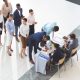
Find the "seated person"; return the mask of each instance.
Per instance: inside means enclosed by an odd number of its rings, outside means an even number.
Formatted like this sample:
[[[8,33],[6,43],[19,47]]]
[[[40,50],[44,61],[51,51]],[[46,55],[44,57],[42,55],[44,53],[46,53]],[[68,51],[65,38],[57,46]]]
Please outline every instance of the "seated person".
[[[46,68],[46,63],[47,63],[49,59],[49,55],[47,53],[48,49],[49,50],[46,45],[46,42],[45,41],[41,41],[39,44],[39,46],[41,49],[41,51],[37,51],[39,52],[35,55],[35,71],[38,72],[43,73],[41,74],[46,74],[46,69],[45,66]]]
[[[54,47],[51,40],[46,41],[48,42],[42,41],[40,43],[40,47],[42,50],[43,51],[49,53],[53,52],[54,51]]]
[[[60,59],[64,57],[64,53],[60,47],[59,44],[54,43],[54,47],[55,49],[53,55],[51,55],[51,61],[53,64],[57,64],[58,63]]]
[[[69,35],[70,39],[69,41],[67,37],[66,36],[66,41],[64,38],[65,42],[64,47],[64,52],[66,53],[67,57],[70,57],[71,52],[73,54],[74,53],[73,50],[78,47],[79,43],[78,45],[78,39],[77,39],[75,34],[71,34]]]

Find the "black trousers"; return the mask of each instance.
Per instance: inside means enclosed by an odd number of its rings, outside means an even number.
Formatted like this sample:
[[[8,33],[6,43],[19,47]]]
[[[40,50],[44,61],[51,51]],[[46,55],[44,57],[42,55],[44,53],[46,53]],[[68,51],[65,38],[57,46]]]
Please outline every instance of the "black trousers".
[[[2,30],[3,26],[3,23],[0,23],[0,27]],[[0,35],[2,35],[2,31],[0,31]]]
[[[5,24],[7,20],[7,18],[8,18],[10,13],[8,13],[7,17],[4,17],[3,15],[4,23],[4,27],[6,30]]]
[[[28,41],[29,51],[29,60],[33,60],[32,57],[32,51],[34,47],[34,52],[36,55],[38,46],[39,43],[36,42],[30,38]]]
[[[29,25],[29,35],[30,35],[34,34],[35,30],[34,29],[34,23],[33,25]]]
[[[3,15],[4,21],[5,24],[7,20],[7,18],[8,18],[10,13],[8,13],[7,17],[4,17]]]

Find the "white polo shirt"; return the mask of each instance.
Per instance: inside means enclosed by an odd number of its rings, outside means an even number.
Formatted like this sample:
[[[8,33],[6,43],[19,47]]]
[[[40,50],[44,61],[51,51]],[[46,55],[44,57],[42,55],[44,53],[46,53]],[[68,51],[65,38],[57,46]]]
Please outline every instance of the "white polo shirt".
[[[21,24],[20,29],[20,34],[24,37],[26,37],[26,35],[29,35],[29,25],[25,24],[27,25]]]
[[[28,20],[28,24],[31,25],[33,25],[35,21],[35,19],[34,15],[29,15],[27,19]]]

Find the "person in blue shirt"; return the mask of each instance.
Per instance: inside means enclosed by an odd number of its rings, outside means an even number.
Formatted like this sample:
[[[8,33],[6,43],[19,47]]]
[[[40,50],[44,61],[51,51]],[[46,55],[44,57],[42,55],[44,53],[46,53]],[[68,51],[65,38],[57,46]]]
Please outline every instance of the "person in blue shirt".
[[[29,59],[32,64],[34,64],[34,62],[32,58],[32,50],[34,45],[34,49],[35,55],[37,53],[37,49],[40,50],[42,49],[38,47],[40,46],[38,46],[41,41],[44,41],[45,42],[51,38],[48,36],[47,37],[45,32],[38,32],[33,34],[29,37],[28,43],[29,49]]]
[[[9,55],[10,56],[11,56],[11,52],[9,51],[13,51],[11,48],[13,36],[14,34],[14,29],[15,25],[14,27],[13,15],[11,14],[10,14],[8,19],[7,20],[5,26],[6,24],[6,29],[7,41],[6,39],[7,43],[6,41],[7,48],[7,52]]]
[[[48,23],[46,24],[42,27],[42,31],[46,32],[47,36],[48,34],[49,36],[52,31],[54,36],[54,32],[55,32],[59,31],[59,27],[55,24],[57,23]]]

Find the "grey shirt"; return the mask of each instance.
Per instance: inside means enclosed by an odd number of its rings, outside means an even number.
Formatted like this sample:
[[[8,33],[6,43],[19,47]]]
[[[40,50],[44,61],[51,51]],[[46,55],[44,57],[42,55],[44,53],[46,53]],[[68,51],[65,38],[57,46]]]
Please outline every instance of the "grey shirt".
[[[77,48],[79,44],[78,43],[78,39],[77,38],[73,40],[71,44],[69,44],[68,49],[71,51],[76,48]]]

